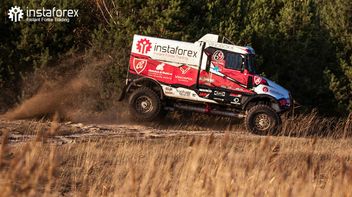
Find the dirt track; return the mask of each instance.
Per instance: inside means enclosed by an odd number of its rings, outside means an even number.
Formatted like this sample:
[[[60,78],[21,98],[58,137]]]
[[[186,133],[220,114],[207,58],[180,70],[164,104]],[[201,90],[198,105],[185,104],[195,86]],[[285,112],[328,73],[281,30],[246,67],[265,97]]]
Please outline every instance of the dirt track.
[[[157,129],[157,128],[140,125],[124,124],[88,124],[67,122],[61,123],[56,123],[41,121],[32,121],[26,120],[10,121],[0,120],[0,125],[1,137],[8,131],[8,142],[11,144],[19,143],[31,140],[43,141],[58,144],[74,143],[103,138],[115,138],[128,137],[136,139],[150,139],[170,137],[202,136],[208,136],[212,134],[215,136],[222,136],[225,132],[222,130],[191,130],[169,129]],[[230,134],[243,135],[251,135],[243,132],[234,132]]]

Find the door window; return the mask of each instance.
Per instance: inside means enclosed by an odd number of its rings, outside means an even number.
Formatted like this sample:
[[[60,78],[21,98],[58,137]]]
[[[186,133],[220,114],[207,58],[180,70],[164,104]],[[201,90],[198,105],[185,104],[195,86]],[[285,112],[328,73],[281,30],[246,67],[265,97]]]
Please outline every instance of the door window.
[[[226,62],[225,67],[229,69],[237,70],[241,70],[243,65],[243,59],[241,55],[241,54],[234,53],[228,52],[226,55]]]

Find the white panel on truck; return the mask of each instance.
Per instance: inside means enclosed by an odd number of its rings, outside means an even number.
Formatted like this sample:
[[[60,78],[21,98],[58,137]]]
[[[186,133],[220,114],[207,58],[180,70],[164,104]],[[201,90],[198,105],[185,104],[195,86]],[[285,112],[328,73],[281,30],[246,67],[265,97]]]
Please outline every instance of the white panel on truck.
[[[178,41],[151,37],[138,35],[134,35],[133,43],[132,48],[132,53],[148,56],[152,59],[183,64],[192,65],[198,65],[200,64],[202,49],[202,42],[189,43],[189,42]]]

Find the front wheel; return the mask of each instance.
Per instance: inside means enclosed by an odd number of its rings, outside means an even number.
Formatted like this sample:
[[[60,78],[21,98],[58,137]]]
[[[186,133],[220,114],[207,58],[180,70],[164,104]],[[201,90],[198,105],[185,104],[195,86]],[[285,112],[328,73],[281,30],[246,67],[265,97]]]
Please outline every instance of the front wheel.
[[[248,112],[245,120],[245,124],[248,131],[252,133],[260,135],[277,134],[280,132],[281,124],[281,119],[279,115],[270,107],[266,105],[259,105],[252,107]]]
[[[159,97],[154,91],[148,88],[144,87],[143,87],[134,91],[131,95],[129,101],[129,110],[132,116],[139,120],[144,121],[150,121],[154,120],[158,117],[161,112],[162,105]]]

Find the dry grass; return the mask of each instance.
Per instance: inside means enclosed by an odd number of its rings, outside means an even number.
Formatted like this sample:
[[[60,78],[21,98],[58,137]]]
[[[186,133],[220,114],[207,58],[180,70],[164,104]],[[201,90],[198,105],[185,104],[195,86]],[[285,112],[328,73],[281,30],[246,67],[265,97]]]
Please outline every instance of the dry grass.
[[[7,144],[8,131],[3,130],[0,157],[0,193],[4,196],[56,196],[60,195],[69,196],[352,196],[352,139],[276,137],[264,137],[249,135],[239,135],[226,133],[220,137],[212,135],[205,137],[172,137],[160,139],[136,139],[130,138],[98,139],[83,143],[76,143],[61,145],[46,144],[41,135],[36,141],[14,145]],[[295,128],[301,128],[296,123]],[[313,119],[306,116],[307,120]]]
[[[283,121],[281,132],[276,135],[280,136],[301,137],[320,137],[341,138],[352,137],[352,112],[348,117],[336,118],[332,117],[330,118],[321,116],[314,110],[311,112],[293,116],[286,114],[282,116],[282,123]],[[167,117],[163,120],[155,123],[151,123],[150,126],[162,129],[199,130],[206,130],[210,131],[214,130],[227,131],[245,130],[243,123],[243,120],[226,117],[204,115],[204,114],[185,112],[178,112],[174,113],[169,113]]]
[[[352,113],[346,118],[324,118],[318,115],[317,111],[313,111],[306,114],[300,114],[293,117],[287,116],[283,118],[283,123],[281,135],[289,136],[310,137],[314,136],[315,137],[324,137],[341,138],[352,137]]]

